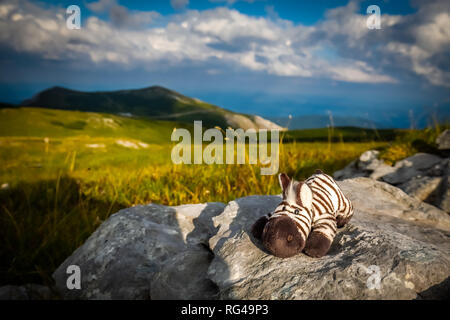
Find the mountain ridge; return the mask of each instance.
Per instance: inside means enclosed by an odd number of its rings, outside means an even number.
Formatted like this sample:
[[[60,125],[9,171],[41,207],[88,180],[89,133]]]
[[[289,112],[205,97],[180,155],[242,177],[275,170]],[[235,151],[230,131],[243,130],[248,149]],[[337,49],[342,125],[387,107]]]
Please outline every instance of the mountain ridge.
[[[231,111],[195,98],[188,97],[175,91],[161,86],[156,85],[138,89],[127,89],[112,91],[94,91],[90,92],[73,90],[59,86],[49,88],[38,93],[33,97],[22,102],[22,106],[41,107],[53,109],[86,111],[91,112],[102,112],[114,114],[126,114],[130,116],[162,120],[174,120],[179,122],[192,124],[196,120],[202,120],[205,127],[212,127],[219,126],[224,128],[228,127],[248,129],[284,129],[269,120],[257,116],[244,114]]]

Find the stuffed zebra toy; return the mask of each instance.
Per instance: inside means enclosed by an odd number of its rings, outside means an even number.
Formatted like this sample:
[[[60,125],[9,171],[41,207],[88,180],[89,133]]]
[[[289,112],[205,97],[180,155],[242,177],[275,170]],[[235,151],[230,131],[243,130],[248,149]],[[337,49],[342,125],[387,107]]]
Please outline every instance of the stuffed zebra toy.
[[[279,174],[279,182],[283,192],[283,199],[273,212],[266,215],[257,220],[252,227],[252,233],[255,238],[262,240],[264,247],[274,255],[283,258],[290,257],[304,250],[306,254],[312,257],[322,257],[328,252],[338,228],[342,227],[353,217],[353,205],[340,189],[334,179],[320,170],[316,170],[315,174],[303,182],[291,179],[284,173]]]

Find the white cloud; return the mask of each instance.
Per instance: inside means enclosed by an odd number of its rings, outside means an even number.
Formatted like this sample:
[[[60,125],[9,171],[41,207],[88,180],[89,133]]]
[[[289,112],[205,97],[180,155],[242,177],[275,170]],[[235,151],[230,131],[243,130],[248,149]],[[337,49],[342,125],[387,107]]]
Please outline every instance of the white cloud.
[[[98,13],[106,12],[112,7],[117,5],[117,0],[101,0],[92,2],[86,4],[86,7],[90,9],[92,11]]]
[[[141,28],[149,25],[152,21],[160,16],[158,12],[152,11],[144,11],[128,10],[125,6],[119,5],[117,0],[98,0],[100,1],[87,3],[86,6],[88,9],[96,13],[101,13],[108,12],[110,20],[113,26],[118,27],[137,28]]]
[[[170,0],[171,6],[176,10],[180,10],[186,8],[189,3],[189,0]]]
[[[65,26],[64,8],[44,8],[24,0],[10,0],[0,4],[0,44],[18,51],[37,55],[45,59],[54,59],[90,63],[96,65],[106,63],[118,65],[125,68],[140,67],[151,69],[163,65],[167,67],[178,67],[192,62],[205,65],[205,69],[220,73],[220,64],[226,69],[230,64],[239,68],[281,76],[322,78],[342,81],[371,83],[396,82],[389,71],[393,61],[403,61],[394,66],[424,77],[434,84],[443,85],[450,83],[448,69],[439,67],[440,63],[432,62],[436,55],[448,53],[450,22],[448,13],[426,10],[418,12],[428,18],[415,26],[409,17],[382,15],[382,30],[368,30],[366,26],[366,16],[358,14],[356,4],[351,1],[347,6],[330,10],[324,20],[312,26],[295,25],[291,22],[275,18],[252,17],[225,7],[202,11],[190,10],[171,17],[163,28],[146,26],[159,14],[152,12],[129,11],[115,0],[102,0],[86,5],[94,12],[108,12],[110,21],[104,21],[94,16],[82,21],[82,30],[67,30]]]

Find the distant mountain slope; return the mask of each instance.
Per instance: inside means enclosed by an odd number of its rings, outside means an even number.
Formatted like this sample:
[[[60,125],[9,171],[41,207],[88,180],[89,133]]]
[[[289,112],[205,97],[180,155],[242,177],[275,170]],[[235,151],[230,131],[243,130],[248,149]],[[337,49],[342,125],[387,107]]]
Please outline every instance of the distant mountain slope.
[[[325,115],[306,115],[304,116],[295,116],[290,119],[287,117],[268,117],[269,120],[281,126],[286,127],[289,123],[288,129],[291,130],[304,129],[325,128],[330,124],[330,120],[329,116]],[[373,121],[367,119],[349,116],[350,117],[334,116],[333,119],[333,127],[344,127],[375,128],[382,128],[383,126]]]
[[[128,116],[143,117],[154,119],[175,121],[193,124],[193,120],[202,120],[204,128],[218,126],[224,128],[228,127],[248,129],[248,128],[263,129],[280,128],[275,124],[269,121],[262,121],[254,116],[236,113],[193,98],[188,97],[174,91],[158,86],[153,86],[147,88],[132,90],[124,90],[104,92],[86,92],[71,90],[60,87],[54,87],[40,92],[31,99],[24,101],[22,105],[27,106],[57,109],[108,113],[113,114],[120,114]]]
[[[163,145],[172,143],[170,138],[174,128],[185,127],[193,134],[193,125],[191,124],[142,118],[133,118],[113,114],[75,111],[28,107],[16,107],[12,108],[0,108],[0,137],[28,137],[32,139],[49,137],[50,139],[71,138],[88,140],[92,139],[105,138],[139,141],[146,143]],[[284,133],[283,142],[289,142],[296,141],[300,142],[333,141],[389,141],[394,139],[400,134],[410,134],[409,130],[395,129],[382,129],[378,130],[349,127],[335,127],[330,138],[330,131],[326,128],[313,129],[291,130]]]
[[[74,137],[95,138],[101,137],[106,138],[118,138],[135,139],[147,143],[163,144],[167,143],[171,143],[170,137],[174,128],[178,128],[182,125],[192,131],[192,125],[179,123],[171,121],[152,120],[144,118],[137,119],[103,113],[85,112],[39,108],[21,107],[15,108],[6,108],[0,109],[0,137],[7,137],[60,138]]]

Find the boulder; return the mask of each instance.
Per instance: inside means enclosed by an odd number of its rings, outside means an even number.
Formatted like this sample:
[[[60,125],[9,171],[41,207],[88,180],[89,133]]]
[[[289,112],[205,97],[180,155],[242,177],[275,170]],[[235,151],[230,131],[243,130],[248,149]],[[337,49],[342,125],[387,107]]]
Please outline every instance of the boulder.
[[[280,196],[250,196],[234,200],[227,204],[211,203],[170,207],[154,204],[138,206],[122,210],[110,217],[53,274],[59,294],[65,299],[416,299],[449,297],[450,255],[450,217],[442,211],[407,194],[400,189],[383,182],[361,177],[338,182],[343,191],[354,202],[355,214],[350,223],[339,231],[328,254],[320,259],[310,258],[303,253],[287,259],[278,258],[266,252],[259,241],[251,236],[250,227],[259,217],[273,210],[281,200]],[[67,277],[66,270],[69,265],[78,265],[81,270],[81,290],[66,288]],[[21,291],[10,291],[17,296],[21,296]]]
[[[335,172],[334,171],[333,177],[338,180],[342,180],[351,178],[362,177],[366,177],[367,173],[366,172],[362,172],[358,167],[358,160],[354,160],[342,169]]]
[[[410,195],[418,199],[434,205],[442,209],[447,212],[450,212],[450,193],[449,189],[450,165],[450,158],[442,158],[433,154],[419,153],[397,162],[394,166],[390,166],[378,159],[379,152],[375,150],[371,150],[365,152],[356,160],[351,163],[343,169],[335,172],[334,175],[335,179],[340,180],[361,177],[369,177],[373,179],[383,181],[399,187]]]
[[[408,194],[422,201],[424,201],[433,197],[442,181],[442,177],[434,177],[424,176],[419,178],[415,177],[408,181],[398,186],[398,187],[404,191]]]
[[[169,259],[160,270],[153,278],[150,285],[151,291],[151,298],[154,300],[198,300],[213,299],[217,298],[218,292],[217,286],[210,280],[206,278],[208,268],[214,256],[210,251],[203,248],[192,248],[181,252]]]
[[[443,159],[435,155],[423,153],[418,153],[414,155],[397,162],[394,167],[394,171],[391,173],[383,176],[380,178],[384,181],[394,185],[404,183],[413,178],[416,177],[420,178],[421,176],[425,175],[426,170],[430,169],[434,166],[441,162]]]
[[[438,194],[435,198],[434,201],[433,205],[434,204],[440,208],[448,213],[450,213],[450,159],[447,158],[445,162],[443,163],[442,167],[444,171],[443,178],[438,190]]]
[[[450,130],[448,129],[447,129],[439,135],[436,140],[436,144],[438,145],[438,149],[441,150],[450,150]]]
[[[382,160],[378,159],[379,151],[375,150],[370,150],[361,154],[361,155],[358,159],[353,161],[347,166],[341,170],[334,172],[334,178],[340,180],[358,177],[370,177],[373,179],[378,179],[383,176],[395,171],[395,168],[387,164]]]
[[[166,273],[173,273],[172,267],[183,271],[183,275],[177,278],[179,286],[190,288],[197,285],[198,291],[193,296],[197,299],[211,298],[211,282],[205,277],[210,258],[210,252],[204,245],[215,231],[211,219],[222,212],[225,206],[222,202],[168,207],[154,204],[137,206],[119,211],[102,224],[53,274],[57,289],[64,299],[145,299],[171,296],[172,292],[160,292],[160,290],[173,289],[170,283],[162,285],[152,278],[159,274],[158,279],[167,279]],[[81,275],[81,289],[68,289],[66,284],[68,276],[66,270],[69,265],[76,265],[80,267]],[[190,298],[190,296],[179,296],[175,298]],[[172,265],[175,258],[177,265]],[[184,254],[188,259],[181,258]],[[196,268],[191,267],[195,264]],[[165,273],[161,274],[162,269]]]
[[[213,218],[214,223],[219,229],[209,242],[215,256],[208,270],[208,277],[219,286],[221,299],[404,299],[448,297],[449,292],[447,284],[443,284],[450,275],[450,219],[442,211],[409,196],[399,189],[385,183],[366,178],[357,178],[340,182],[340,186],[353,202],[356,210],[353,218],[348,225],[340,229],[328,254],[319,260],[302,254],[286,259],[277,258],[267,253],[258,241],[251,236],[250,229],[253,222],[263,214],[275,208],[281,200],[281,196],[256,196],[237,199],[229,203],[222,214]]]
[[[443,211],[436,207],[410,196],[400,189],[387,183],[366,178],[356,178],[337,182],[342,190],[351,200],[354,206],[360,210],[378,217],[383,216],[388,216],[397,218],[426,227],[431,227],[446,231],[450,231],[450,216]]]
[[[390,174],[382,177],[381,180],[388,182],[392,184],[396,185],[410,195],[434,205],[447,212],[450,212],[450,192],[449,188],[450,170],[450,158],[443,159],[434,155],[426,154],[417,154],[396,163],[397,170]]]
[[[450,213],[450,176],[447,176],[444,185],[443,189],[444,189],[443,193],[437,203],[437,206],[441,208],[448,213]]]

